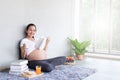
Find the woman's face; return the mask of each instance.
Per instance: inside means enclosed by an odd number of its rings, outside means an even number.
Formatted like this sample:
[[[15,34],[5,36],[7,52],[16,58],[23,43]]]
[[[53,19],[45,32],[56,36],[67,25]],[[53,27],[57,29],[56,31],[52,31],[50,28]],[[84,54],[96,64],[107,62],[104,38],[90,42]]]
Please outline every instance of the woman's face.
[[[34,37],[34,36],[36,32],[36,27],[34,26],[30,26],[26,31],[28,37]]]

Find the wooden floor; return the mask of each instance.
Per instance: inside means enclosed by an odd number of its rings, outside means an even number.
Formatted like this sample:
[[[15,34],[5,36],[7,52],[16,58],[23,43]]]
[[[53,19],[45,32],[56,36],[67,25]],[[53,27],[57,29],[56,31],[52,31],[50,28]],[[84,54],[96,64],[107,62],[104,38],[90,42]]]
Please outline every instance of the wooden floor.
[[[96,73],[84,79],[85,80],[120,80],[120,60],[115,60],[107,59],[93,58],[85,57],[87,58],[82,59],[84,60],[79,61],[75,61],[76,65],[78,65],[91,68],[94,68],[98,71]]]

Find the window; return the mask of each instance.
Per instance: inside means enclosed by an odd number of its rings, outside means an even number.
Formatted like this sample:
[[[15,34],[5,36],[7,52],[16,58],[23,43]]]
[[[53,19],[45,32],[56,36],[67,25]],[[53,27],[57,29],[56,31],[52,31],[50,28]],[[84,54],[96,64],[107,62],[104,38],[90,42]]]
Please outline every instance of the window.
[[[103,53],[118,54],[120,53],[120,8],[120,1],[118,0],[75,0],[75,13],[74,24],[75,32],[74,30],[76,36],[81,40],[91,40],[91,46],[89,48],[89,52],[99,53]],[[78,14],[80,15],[75,15]]]

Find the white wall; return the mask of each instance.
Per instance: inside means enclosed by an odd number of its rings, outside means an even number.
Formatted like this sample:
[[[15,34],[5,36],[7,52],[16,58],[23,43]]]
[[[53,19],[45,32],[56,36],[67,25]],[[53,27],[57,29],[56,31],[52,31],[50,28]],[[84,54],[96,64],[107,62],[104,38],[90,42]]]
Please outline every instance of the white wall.
[[[25,18],[24,17],[24,0],[0,0],[0,30],[1,28],[0,35],[0,69],[2,65],[3,67],[10,64],[9,63],[9,62],[18,58],[17,45],[19,40],[22,36],[22,31],[24,23]]]
[[[65,55],[68,54],[67,40],[66,40],[68,36],[72,35],[71,34],[72,18],[72,0],[35,0],[37,1],[31,0],[26,0],[25,13],[26,23],[32,22],[36,24],[38,29],[37,35],[38,37],[42,35],[46,36],[50,36],[51,38],[51,42],[49,46],[48,51],[47,50],[48,57],[52,57],[61,55]]]
[[[67,37],[72,36],[71,31],[72,33],[72,0],[16,0],[0,0],[0,29],[1,27],[0,36],[0,67],[9,65],[11,61],[18,59],[18,43],[21,38],[23,38],[23,33],[25,26],[29,23],[35,23],[37,26],[37,37],[44,35],[45,36],[49,36],[51,37],[51,41],[47,52],[48,56],[48,58],[62,55],[66,55],[70,53],[69,50],[68,42],[67,41]]]

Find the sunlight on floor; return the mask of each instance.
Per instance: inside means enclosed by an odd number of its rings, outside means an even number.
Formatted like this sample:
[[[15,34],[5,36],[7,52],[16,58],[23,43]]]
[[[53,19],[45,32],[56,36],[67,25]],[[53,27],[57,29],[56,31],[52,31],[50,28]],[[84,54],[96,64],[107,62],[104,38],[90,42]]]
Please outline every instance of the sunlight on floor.
[[[120,60],[105,59],[95,58],[85,57],[84,59],[79,61],[80,60],[75,61],[75,64],[78,65],[86,67],[93,68],[97,70],[97,72],[89,77],[88,77],[83,80],[119,80],[120,78],[119,73],[120,75],[119,67],[120,69]]]

